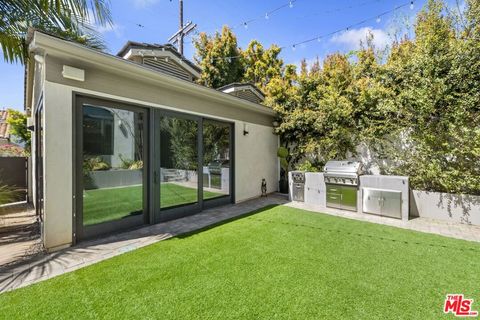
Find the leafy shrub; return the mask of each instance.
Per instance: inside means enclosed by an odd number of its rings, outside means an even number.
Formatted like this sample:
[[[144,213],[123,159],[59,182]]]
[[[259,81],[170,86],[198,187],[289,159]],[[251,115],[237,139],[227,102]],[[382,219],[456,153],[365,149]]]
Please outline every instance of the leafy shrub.
[[[296,169],[300,171],[311,172],[317,172],[319,171],[318,168],[313,165],[310,161],[306,160],[296,167]]]
[[[119,157],[121,161],[121,168],[124,169],[135,170],[144,168],[143,167],[143,161],[141,160],[136,160],[123,158],[123,157],[120,153]]]
[[[84,160],[84,171],[100,171],[109,170],[110,166],[99,157],[90,157],[85,159]]]

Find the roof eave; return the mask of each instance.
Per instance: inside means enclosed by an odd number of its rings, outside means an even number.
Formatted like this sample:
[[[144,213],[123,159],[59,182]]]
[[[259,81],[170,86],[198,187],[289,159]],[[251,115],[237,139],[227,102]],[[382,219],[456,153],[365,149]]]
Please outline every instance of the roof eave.
[[[262,105],[238,98],[234,96],[184,80],[154,71],[149,68],[130,61],[71,42],[47,35],[36,30],[29,44],[29,51],[42,50],[50,54],[56,53],[56,54],[70,57],[73,56],[76,58],[95,65],[101,68],[109,69],[112,71],[123,73],[127,76],[140,78],[145,80],[154,81],[161,85],[183,91],[187,93],[210,98],[219,101],[225,102],[256,112],[267,115],[274,116],[275,112],[271,109]]]

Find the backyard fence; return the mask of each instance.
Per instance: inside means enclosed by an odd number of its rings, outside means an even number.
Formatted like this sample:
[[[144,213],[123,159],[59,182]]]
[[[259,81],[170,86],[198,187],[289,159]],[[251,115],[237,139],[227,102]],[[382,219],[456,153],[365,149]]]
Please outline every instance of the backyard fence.
[[[8,186],[16,190],[16,201],[22,201],[26,200],[27,188],[27,157],[0,157],[0,184]]]

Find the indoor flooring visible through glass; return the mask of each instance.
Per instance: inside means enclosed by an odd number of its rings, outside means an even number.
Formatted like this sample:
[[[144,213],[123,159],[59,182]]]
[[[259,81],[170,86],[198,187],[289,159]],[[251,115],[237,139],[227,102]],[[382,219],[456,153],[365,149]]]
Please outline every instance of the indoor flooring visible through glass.
[[[134,186],[84,190],[83,207],[83,219],[84,225],[91,225],[109,221],[121,219],[133,215],[142,214],[142,185]],[[165,208],[197,202],[197,189],[180,185],[173,183],[161,183],[161,208]],[[204,190],[204,199],[209,199],[217,197],[224,196],[224,194]]]

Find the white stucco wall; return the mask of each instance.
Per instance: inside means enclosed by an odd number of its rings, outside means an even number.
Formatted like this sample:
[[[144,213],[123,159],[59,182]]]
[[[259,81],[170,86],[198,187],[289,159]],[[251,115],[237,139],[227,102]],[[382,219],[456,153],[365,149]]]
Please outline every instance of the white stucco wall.
[[[164,108],[183,112],[169,107],[116,96],[47,81],[45,81],[45,124],[44,128],[45,154],[44,160],[45,188],[44,194],[45,204],[44,240],[46,249],[53,250],[72,244],[73,216],[73,134],[72,121],[73,107],[73,92],[82,92],[110,99],[122,100],[126,103],[144,104],[146,106]],[[244,122],[235,120],[235,201],[239,202],[261,195],[261,181],[264,177],[267,182],[267,192],[277,191],[278,183],[278,160],[276,155],[278,144],[278,137],[274,135],[272,127],[249,123],[247,125],[250,134],[243,136]],[[219,120],[232,121],[229,119],[218,117]]]
[[[413,217],[417,217],[442,220],[452,223],[459,223],[473,225],[480,225],[480,196],[469,195],[465,194],[454,194],[434,192],[415,190],[411,190],[410,207],[410,215]]]
[[[71,244],[72,240],[73,206],[73,196],[72,185],[73,181],[72,150],[72,92],[67,88],[45,81],[44,104],[44,207],[44,231],[43,236],[44,244],[47,249],[52,250]]]
[[[277,191],[278,187],[278,163],[277,158],[278,138],[273,132],[272,127],[252,124],[247,124],[248,135],[243,135],[244,127],[244,122],[235,122],[235,200],[238,202],[253,198],[261,195],[261,186],[262,178],[265,178],[267,183],[267,193]]]

